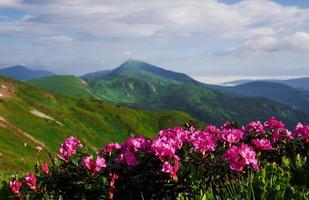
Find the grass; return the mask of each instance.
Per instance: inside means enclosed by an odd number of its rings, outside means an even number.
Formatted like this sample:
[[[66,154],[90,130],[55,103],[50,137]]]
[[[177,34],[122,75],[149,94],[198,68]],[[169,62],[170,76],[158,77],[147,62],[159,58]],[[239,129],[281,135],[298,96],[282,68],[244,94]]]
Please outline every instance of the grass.
[[[175,111],[167,112],[150,112],[137,110],[123,107],[107,102],[91,99],[81,99],[64,96],[46,91],[32,86],[5,78],[0,78],[0,83],[14,88],[14,95],[10,97],[0,100],[0,116],[4,118],[14,127],[27,133],[37,140],[44,144],[47,147],[42,152],[41,160],[47,157],[47,152],[54,154],[58,151],[59,146],[67,136],[73,135],[81,139],[83,143],[89,146],[95,150],[104,145],[111,142],[121,142],[131,135],[143,135],[149,137],[154,136],[160,129],[184,124],[186,122],[194,118],[182,112]],[[35,148],[38,144],[22,134],[2,128],[0,128],[0,152],[1,154],[0,159],[1,163],[0,167],[0,171],[5,171],[9,169],[28,169],[34,164]],[[46,119],[35,116],[30,111],[35,109],[55,119],[56,121]],[[57,123],[58,120],[61,124]]]

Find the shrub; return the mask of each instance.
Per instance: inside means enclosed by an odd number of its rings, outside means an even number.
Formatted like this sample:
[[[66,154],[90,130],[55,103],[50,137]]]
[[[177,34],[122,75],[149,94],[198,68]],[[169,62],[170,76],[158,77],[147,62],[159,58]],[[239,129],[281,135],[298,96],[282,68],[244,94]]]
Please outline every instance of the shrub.
[[[58,156],[49,163],[45,162],[35,167],[35,171],[30,173],[23,178],[15,177],[6,185],[11,192],[10,197],[21,199],[255,199],[308,198],[308,160],[309,126],[298,123],[293,133],[286,129],[284,124],[274,118],[271,118],[264,123],[258,122],[251,122],[246,127],[233,123],[225,123],[220,128],[210,125],[203,130],[197,130],[192,126],[184,128],[179,127],[162,130],[155,138],[150,139],[140,136],[127,139],[123,144],[112,143],[102,148],[95,156],[90,154],[86,147],[76,138],[71,136],[61,145]],[[307,178],[302,182],[301,176]]]

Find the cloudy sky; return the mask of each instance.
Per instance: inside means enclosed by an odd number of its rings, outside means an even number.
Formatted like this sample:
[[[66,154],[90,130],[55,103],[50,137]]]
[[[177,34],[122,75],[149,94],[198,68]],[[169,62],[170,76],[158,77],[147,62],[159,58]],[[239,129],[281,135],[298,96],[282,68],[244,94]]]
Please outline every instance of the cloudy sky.
[[[14,64],[24,64],[36,68],[42,68],[59,73],[74,74],[79,75],[87,72],[114,68],[128,59],[136,59],[151,63],[169,69],[186,73],[196,78],[224,76],[228,77],[245,76],[263,77],[275,75],[280,76],[300,76],[309,75],[309,0],[249,0],[245,1],[235,0],[107,0],[0,0],[0,66],[6,66]]]

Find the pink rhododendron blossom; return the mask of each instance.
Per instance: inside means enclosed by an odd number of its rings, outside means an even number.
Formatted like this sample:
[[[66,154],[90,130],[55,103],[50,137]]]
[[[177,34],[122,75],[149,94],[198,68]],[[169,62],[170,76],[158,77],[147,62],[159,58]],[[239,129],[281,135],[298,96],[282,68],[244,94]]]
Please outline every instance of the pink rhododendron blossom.
[[[181,148],[184,143],[188,140],[188,137],[189,131],[187,131],[182,128],[176,128],[174,129],[168,129],[160,131],[158,136],[154,139],[153,140],[151,146],[151,151],[162,160],[164,160],[164,158],[170,158],[174,156],[176,151]]]
[[[309,125],[303,125],[302,123],[298,123],[296,126],[295,131],[295,135],[298,137],[305,139],[309,139]]]
[[[41,168],[39,168],[42,173],[48,175],[49,173],[49,169],[47,161],[46,161],[39,167]]]
[[[169,157],[171,157],[175,155],[176,149],[171,143],[173,143],[170,139],[164,138],[158,138],[154,140],[153,141],[151,148],[152,150],[155,154],[157,156],[160,158]]]
[[[219,141],[220,137],[220,128],[219,130],[216,126],[212,125],[209,125],[205,130],[205,132],[207,132],[212,135],[213,135],[216,142]]]
[[[264,126],[271,129],[285,130],[286,129],[284,124],[280,121],[279,121],[274,117],[269,118],[267,121],[264,122]]]
[[[284,130],[275,129],[271,131],[273,132],[272,133],[271,137],[272,136],[271,140],[273,143],[278,142],[280,142],[286,139],[293,139],[294,137],[292,136],[292,132],[290,132],[290,131],[286,129]]]
[[[145,152],[149,150],[151,145],[150,141],[141,136],[137,137],[135,137],[127,139],[122,146],[126,149],[134,152],[141,151],[145,151]]]
[[[97,159],[93,159],[91,156],[87,156],[83,158],[82,162],[85,168],[91,172],[91,173],[95,173],[100,171],[102,169],[100,168],[105,168],[106,166],[106,162],[104,158],[97,156]]]
[[[202,153],[215,151],[216,145],[215,139],[214,135],[207,133],[209,132],[201,131],[196,131],[191,135],[190,139],[190,143],[194,146],[195,150],[195,151],[200,152]]]
[[[62,160],[66,162],[68,162],[72,155],[74,155],[76,153],[76,149],[80,147],[82,147],[81,142],[76,138],[72,136],[71,136],[66,139],[66,140],[61,146],[59,150],[59,152],[58,157]]]
[[[19,191],[22,185],[22,182],[21,182],[17,180],[12,180],[10,181],[8,186],[13,193],[17,194],[21,191]]]
[[[221,141],[226,141],[231,144],[237,143],[243,138],[244,132],[242,130],[238,129],[223,129],[221,132]]]
[[[246,130],[249,132],[254,134],[254,136],[257,136],[263,134],[265,132],[263,124],[259,121],[253,121],[255,122],[250,122],[247,126]]]
[[[166,163],[165,161],[162,168],[162,172],[167,173],[172,173],[173,171],[173,166],[169,163],[171,162],[166,161]]]
[[[251,141],[253,142],[252,143],[253,145],[256,149],[265,151],[268,150],[272,150],[273,148],[269,140],[267,139],[255,139]]]
[[[235,171],[242,171],[244,167],[244,166],[249,165],[251,164],[254,169],[257,170],[259,169],[259,166],[256,159],[256,154],[253,148],[254,147],[251,147],[246,144],[241,144],[241,146],[239,147],[233,146],[228,149],[223,155],[223,159],[230,161],[230,168]]]
[[[36,175],[33,173],[28,173],[30,174],[26,174],[28,175],[24,177],[24,181],[28,187],[32,190],[36,190],[36,181],[37,183]]]
[[[286,131],[284,135],[284,137],[291,140],[294,139],[293,134],[291,131],[287,130]]]
[[[101,148],[100,153],[110,153],[114,151],[114,150],[121,149],[121,145],[117,143],[111,143],[105,146],[106,147]]]
[[[165,161],[164,163],[161,171],[165,173],[169,173],[173,179],[176,179],[177,178],[177,174],[179,167],[179,158],[178,156],[174,156],[173,163],[174,161],[174,167],[169,161]]]
[[[118,164],[124,164],[130,166],[136,166],[140,163],[139,162],[136,157],[134,153],[128,150],[127,150],[123,153],[119,154],[115,161]]]

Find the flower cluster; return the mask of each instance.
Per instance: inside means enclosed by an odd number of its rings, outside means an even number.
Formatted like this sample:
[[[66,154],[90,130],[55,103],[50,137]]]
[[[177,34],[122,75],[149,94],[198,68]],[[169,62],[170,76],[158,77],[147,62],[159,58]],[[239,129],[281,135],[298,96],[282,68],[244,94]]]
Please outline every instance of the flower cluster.
[[[309,138],[309,125],[304,125],[300,123],[298,123],[295,129],[295,132],[296,136],[301,138],[306,139],[308,140]]]
[[[231,146],[223,155],[223,159],[229,161],[230,163],[230,168],[233,170],[238,171],[242,171],[246,165],[250,165],[251,164],[254,169],[257,170],[259,169],[259,166],[256,158],[256,154],[253,147],[248,146],[250,145],[245,144],[241,144],[239,147],[235,146]]]
[[[142,169],[158,170],[153,173],[147,173],[147,178],[149,174],[154,174],[159,177],[165,177],[170,181],[179,182],[179,175],[188,174],[188,171],[180,171],[189,163],[199,168],[209,165],[206,169],[222,167],[227,171],[233,172],[245,172],[252,169],[257,171],[267,160],[267,154],[274,154],[286,145],[291,143],[295,140],[308,144],[309,134],[309,125],[305,125],[298,123],[293,133],[285,128],[284,123],[272,117],[263,123],[259,121],[250,122],[247,126],[239,126],[230,122],[225,123],[219,128],[213,125],[209,125],[204,129],[198,130],[193,127],[187,129],[179,127],[161,130],[157,136],[152,139],[148,139],[141,136],[129,138],[121,144],[115,143],[111,143],[101,148],[96,156],[92,156],[88,153],[80,153],[85,149],[79,140],[72,136],[68,137],[60,147],[58,157],[62,167],[70,164],[70,169],[77,168],[78,173],[84,173],[80,180],[84,181],[96,177],[105,176],[107,183],[107,197],[113,199],[115,191],[117,190],[117,181],[121,180],[122,176],[129,175],[140,177],[138,173],[143,173]],[[21,196],[23,183],[28,190],[36,193],[45,192],[47,187],[43,185],[38,177],[47,178],[52,178],[55,172],[55,167],[49,168],[46,161],[39,168],[37,173],[29,173],[23,179],[23,181],[16,179],[11,180],[8,186],[12,192],[17,196]],[[134,170],[138,169],[136,175]],[[76,151],[79,147],[81,151]],[[129,176],[126,180],[131,180]],[[72,157],[74,155],[74,163]]]
[[[59,150],[59,152],[58,157],[62,160],[66,162],[68,162],[72,155],[74,155],[76,153],[76,149],[82,147],[81,143],[78,139],[73,136],[71,136],[66,139],[66,140],[61,146]]]
[[[97,159],[93,159],[92,156],[87,156],[83,158],[82,162],[85,168],[91,172],[93,174],[98,172],[102,169],[100,168],[105,168],[106,166],[106,162],[104,158],[97,156]]]

